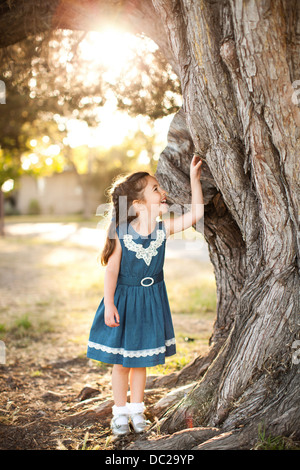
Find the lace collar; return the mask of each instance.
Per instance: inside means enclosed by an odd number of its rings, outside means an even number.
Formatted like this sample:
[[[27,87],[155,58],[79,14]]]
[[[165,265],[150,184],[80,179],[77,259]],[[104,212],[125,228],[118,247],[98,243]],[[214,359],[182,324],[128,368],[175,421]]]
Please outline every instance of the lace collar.
[[[124,235],[123,239],[125,247],[130,251],[135,252],[138,259],[143,259],[145,263],[149,266],[153,257],[157,255],[158,253],[157,249],[162,245],[165,239],[165,234],[164,230],[160,229],[156,229],[156,239],[150,241],[150,245],[145,249],[141,243],[136,243],[133,239],[132,235],[128,233]],[[155,232],[153,231],[150,235],[151,235]]]

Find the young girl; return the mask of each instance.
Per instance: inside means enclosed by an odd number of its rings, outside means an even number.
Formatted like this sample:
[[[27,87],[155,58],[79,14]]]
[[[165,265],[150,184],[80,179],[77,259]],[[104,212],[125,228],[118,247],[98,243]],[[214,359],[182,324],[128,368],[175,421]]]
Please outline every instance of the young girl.
[[[203,215],[204,208],[200,178],[202,161],[194,155],[190,169],[192,200],[190,211],[179,217],[161,222],[157,222],[158,216],[167,213],[166,194],[160,187],[156,179],[147,173],[141,172],[134,173],[114,185],[111,192],[114,214],[108,233],[101,260],[106,267],[104,286],[104,296],[98,308],[92,325],[88,346],[87,357],[113,365],[112,376],[112,386],[114,401],[111,429],[115,435],[122,435],[129,432],[129,417],[135,432],[142,432],[146,426],[143,401],[146,378],[146,367],[164,364],[165,358],[176,353],[175,339],[170,310],[163,275],[163,268],[166,240],[169,235],[186,229],[196,223]],[[127,403],[128,380],[130,385],[130,403]]]

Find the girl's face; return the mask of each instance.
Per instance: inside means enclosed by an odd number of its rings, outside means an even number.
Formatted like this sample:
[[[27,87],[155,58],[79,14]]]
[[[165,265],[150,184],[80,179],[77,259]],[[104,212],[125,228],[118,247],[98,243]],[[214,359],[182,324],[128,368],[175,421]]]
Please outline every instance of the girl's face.
[[[145,188],[143,192],[143,199],[140,204],[144,205],[148,212],[151,216],[156,217],[161,214],[165,214],[168,210],[168,206],[166,200],[166,192],[160,187],[158,182],[155,178],[151,176],[147,176],[147,183]]]

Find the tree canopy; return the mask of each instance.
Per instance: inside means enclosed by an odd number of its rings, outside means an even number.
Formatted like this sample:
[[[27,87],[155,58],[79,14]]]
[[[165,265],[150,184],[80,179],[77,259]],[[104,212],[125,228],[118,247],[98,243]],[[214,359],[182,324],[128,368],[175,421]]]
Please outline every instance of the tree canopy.
[[[180,86],[176,76],[154,43],[140,35],[131,59],[123,69],[113,76],[109,75],[107,66],[91,56],[85,57],[90,43],[89,33],[76,31],[56,30],[49,33],[42,33],[0,50],[2,62],[2,76],[5,83],[8,100],[1,116],[0,138],[1,154],[1,185],[8,179],[16,179],[23,170],[28,171],[30,167],[22,166],[20,160],[22,154],[32,152],[31,141],[47,139],[47,144],[61,149],[51,157],[42,151],[41,145],[35,147],[35,151],[40,151],[39,165],[31,165],[31,172],[35,173],[57,171],[64,167],[62,153],[70,159],[71,151],[66,149],[67,121],[71,119],[82,120],[92,127],[99,125],[98,109],[104,105],[109,94],[113,93],[119,109],[133,116],[142,115],[154,120],[177,111],[180,103]],[[103,43],[99,39],[99,47],[110,47]]]

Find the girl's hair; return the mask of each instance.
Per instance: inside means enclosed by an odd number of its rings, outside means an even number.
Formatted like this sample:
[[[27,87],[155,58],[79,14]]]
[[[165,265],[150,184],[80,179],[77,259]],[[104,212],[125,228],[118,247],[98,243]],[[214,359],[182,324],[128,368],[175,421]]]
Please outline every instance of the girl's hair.
[[[112,204],[113,204],[113,217],[109,227],[108,228],[106,241],[101,256],[101,263],[103,266],[107,265],[109,258],[113,252],[116,244],[116,240],[115,238],[117,225],[127,221],[129,224],[137,215],[130,215],[130,208],[132,207],[133,201],[142,199],[144,189],[146,185],[146,177],[151,175],[146,172],[135,172],[123,178],[119,178],[113,185],[109,192]]]

